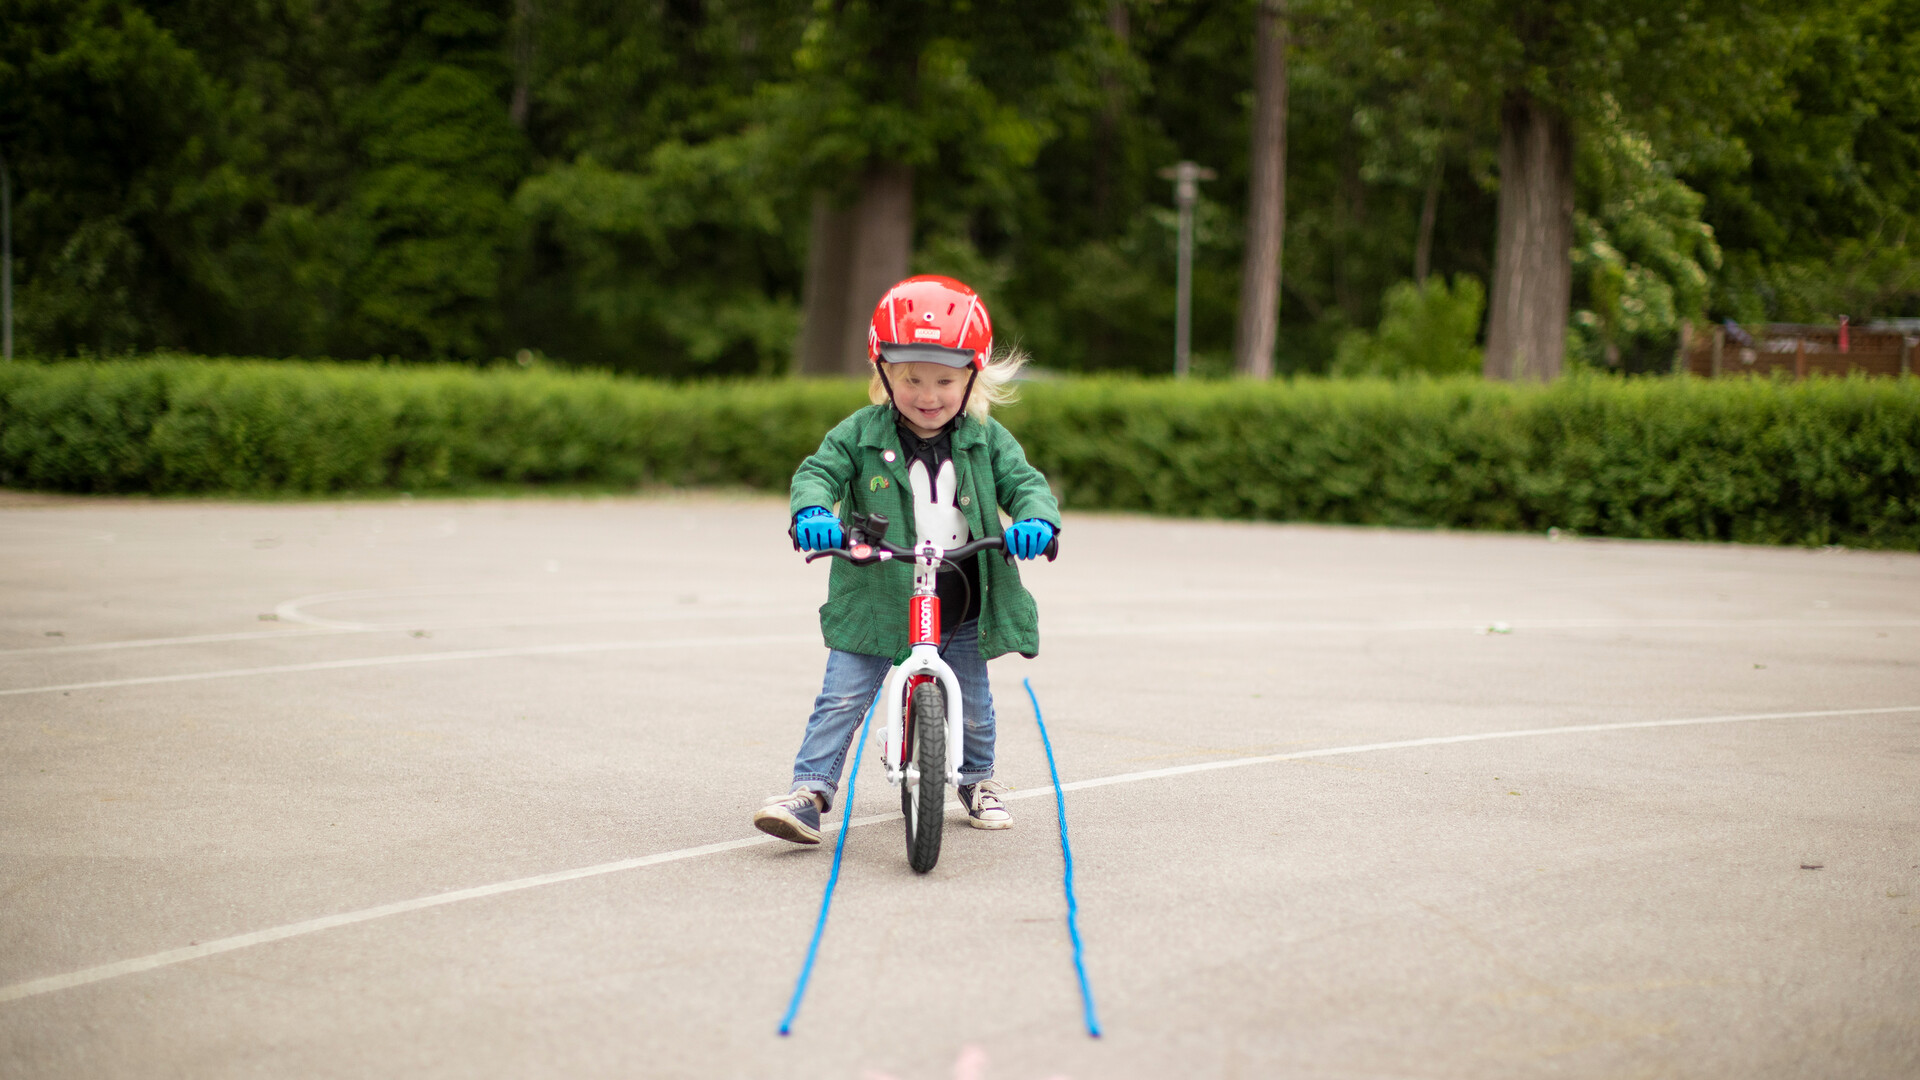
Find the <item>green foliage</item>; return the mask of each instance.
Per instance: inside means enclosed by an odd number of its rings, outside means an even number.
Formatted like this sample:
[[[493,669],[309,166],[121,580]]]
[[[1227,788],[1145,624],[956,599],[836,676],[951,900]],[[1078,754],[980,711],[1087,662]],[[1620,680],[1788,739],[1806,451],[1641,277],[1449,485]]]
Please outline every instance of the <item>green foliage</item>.
[[[1341,339],[1331,374],[1346,377],[1403,377],[1417,374],[1438,377],[1479,374],[1483,366],[1482,352],[1476,344],[1486,298],[1480,281],[1468,275],[1456,275],[1451,290],[1445,281],[1435,276],[1422,285],[1407,280],[1390,287],[1384,299],[1385,314],[1375,332],[1351,331]]]
[[[1021,402],[999,414],[1074,509],[1114,509],[1187,516],[1513,530],[1565,529],[1607,536],[1920,549],[1920,380],[1633,380],[1576,376],[1545,387],[1486,384],[1475,379],[1303,380],[1268,383],[1096,379],[1025,384]],[[602,375],[499,368],[351,366],[158,357],[146,360],[0,365],[0,485],[86,492],[289,494],[453,490],[494,483],[735,484],[779,491],[828,428],[866,401],[858,382],[772,380],[671,385]]]
[[[1632,372],[1670,371],[1682,320],[1701,320],[1707,305],[1711,271],[1719,269],[1722,255],[1711,228],[1701,218],[1705,198],[1674,177],[1649,142],[1617,121],[1591,130],[1580,162],[1588,207],[1575,212],[1576,243],[1572,254],[1575,308],[1571,321],[1572,356],[1589,365]]]
[[[1727,253],[1725,270],[1713,285],[1713,313],[1744,321],[1829,321],[1838,315],[1920,316],[1920,0],[1862,0],[1842,5],[1816,5],[1799,10],[1783,42],[1780,93],[1756,94],[1757,110],[1720,133],[1676,148],[1680,174],[1706,197],[1705,215]]]
[[[206,354],[487,359],[529,349],[568,365],[679,378],[784,371],[796,334],[813,193],[847,193],[870,159],[914,166],[915,266],[990,280],[997,323],[1048,368],[1161,372],[1171,363],[1174,270],[1170,187],[1155,170],[1187,157],[1219,172],[1201,191],[1193,316],[1196,371],[1222,369],[1233,338],[1242,246],[1256,0],[537,0],[0,0],[0,142],[14,181],[18,337],[23,350],[62,356],[173,348]],[[1390,287],[1420,270],[1491,280],[1500,98],[1522,88],[1567,110],[1582,141],[1575,348],[1595,366],[1657,367],[1677,322],[1698,312],[1749,320],[1920,315],[1920,0],[1787,4],[1738,0],[1292,0],[1286,228],[1278,367],[1293,374],[1327,371],[1345,333],[1379,324]]]
[[[453,489],[498,482],[780,486],[831,425],[866,402],[863,383],[810,382],[669,385],[610,376],[501,368],[351,366],[289,362],[215,360],[163,356],[145,360],[0,365],[0,484],[86,492],[288,494]]]
[[[230,214],[246,182],[221,155],[222,91],[194,55],[136,4],[114,0],[0,0],[0,145],[13,171],[17,337],[23,350],[121,352],[189,336],[198,329],[195,308],[207,299],[192,271],[218,239],[206,218]]]
[[[1295,324],[1281,344],[1286,370],[1324,372],[1347,333],[1379,322],[1387,292],[1396,283],[1421,272],[1416,262],[1425,198],[1435,196],[1429,271],[1491,279],[1491,231],[1498,185],[1493,171],[1498,93],[1473,84],[1464,54],[1429,48],[1446,21],[1432,4],[1343,0],[1307,0],[1294,4],[1296,45],[1290,69],[1288,192],[1283,318]]]
[[[501,351],[528,347],[582,366],[671,377],[784,371],[797,332],[808,191],[798,175],[800,149],[769,118],[789,81],[810,5],[764,0],[717,3],[608,3],[603,0],[555,0],[530,7],[524,32],[529,58],[519,73],[527,98],[526,130],[535,155],[512,197],[515,254],[509,265]]]
[[[1033,388],[1005,419],[1072,508],[1105,508],[1188,516],[1517,530],[1565,529],[1608,536],[1920,548],[1920,381],[1812,380],[1805,382],[1575,379],[1543,387],[1521,387],[1470,380],[1303,380],[1275,385],[1097,381]]]
[[[522,305],[515,329],[576,359],[615,369],[633,369],[635,358],[662,354],[684,358],[656,374],[687,374],[715,370],[771,372],[781,369],[798,329],[798,312],[790,294],[775,297],[740,283],[753,281],[757,249],[747,239],[777,247],[785,240],[761,139],[751,133],[692,146],[670,140],[657,146],[637,170],[614,170],[588,157],[527,179],[516,194],[514,207],[528,233],[564,257],[565,269],[528,274],[531,287],[551,286],[564,297],[564,309],[542,311]]]
[[[506,193],[519,171],[522,146],[484,78],[475,71],[448,63],[434,63],[387,77],[358,107],[354,120],[371,167],[359,176],[344,212],[359,224],[367,246],[348,282],[361,329],[369,341],[422,357],[482,355],[496,335]]]

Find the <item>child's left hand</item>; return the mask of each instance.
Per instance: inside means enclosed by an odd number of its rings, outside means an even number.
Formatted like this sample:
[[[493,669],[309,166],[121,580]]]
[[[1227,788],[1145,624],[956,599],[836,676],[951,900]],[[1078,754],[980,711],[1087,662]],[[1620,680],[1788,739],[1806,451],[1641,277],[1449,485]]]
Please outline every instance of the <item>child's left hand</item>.
[[[1005,532],[1004,541],[1005,549],[1021,559],[1032,559],[1042,554],[1054,537],[1054,530],[1051,524],[1041,519],[1027,519],[1012,525]]]

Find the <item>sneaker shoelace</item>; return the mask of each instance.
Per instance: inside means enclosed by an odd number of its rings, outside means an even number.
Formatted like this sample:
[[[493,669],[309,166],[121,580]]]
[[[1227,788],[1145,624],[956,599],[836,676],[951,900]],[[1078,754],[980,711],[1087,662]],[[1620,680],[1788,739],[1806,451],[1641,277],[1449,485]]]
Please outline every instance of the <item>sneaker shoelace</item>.
[[[982,781],[975,789],[972,800],[973,805],[971,809],[977,814],[992,810],[1004,810],[1000,795],[1005,790],[1003,786],[989,781]]]

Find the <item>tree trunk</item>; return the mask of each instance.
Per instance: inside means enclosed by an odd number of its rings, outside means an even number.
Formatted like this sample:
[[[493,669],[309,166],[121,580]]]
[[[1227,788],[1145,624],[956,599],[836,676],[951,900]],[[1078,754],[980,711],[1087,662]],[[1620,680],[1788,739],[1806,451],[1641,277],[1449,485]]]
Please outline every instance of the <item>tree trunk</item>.
[[[1364,151],[1357,133],[1357,108],[1348,108],[1345,127],[1348,134],[1337,151],[1338,186],[1332,209],[1331,293],[1334,303],[1350,326],[1366,325],[1370,306],[1381,298],[1370,275],[1371,268],[1359,254],[1365,241],[1366,185],[1363,177]]]
[[[797,373],[808,376],[838,376],[846,370],[840,354],[843,339],[855,220],[854,209],[835,206],[832,194],[821,190],[813,196],[806,277],[803,286],[803,318],[796,359]]]
[[[1285,0],[1263,0],[1258,10],[1255,55],[1255,102],[1251,139],[1251,169],[1246,246],[1235,348],[1236,372],[1244,377],[1267,378],[1272,376],[1279,310],[1285,213],[1288,24]]]
[[[1572,222],[1574,195],[1572,128],[1567,118],[1522,90],[1510,93],[1502,106],[1497,238],[1483,374],[1489,379],[1547,381],[1561,373],[1570,303]]]
[[[1109,224],[1109,213],[1113,202],[1112,187],[1113,158],[1119,139],[1119,127],[1128,105],[1125,88],[1116,74],[1109,70],[1102,73],[1100,78],[1103,101],[1096,134],[1091,179],[1093,220],[1099,228],[1106,228]],[[1126,46],[1130,38],[1130,16],[1124,0],[1109,0],[1106,15],[1106,28],[1122,46]]]
[[[534,21],[536,17],[535,0],[515,0],[511,27],[513,84],[509,107],[509,118],[515,127],[524,131],[527,125],[530,102],[530,87],[534,57]]]
[[[803,288],[803,320],[796,352],[796,372],[809,376],[861,375],[867,371],[867,337],[873,309],[886,290],[907,275],[911,254],[913,169],[900,163],[873,162],[862,175],[859,197],[852,207],[839,208],[830,192],[816,192],[812,204],[807,272]]]
[[[1414,267],[1414,277],[1416,284],[1423,287],[1429,274],[1433,234],[1437,216],[1437,207],[1444,170],[1444,158],[1438,158],[1425,190],[1417,234]]]
[[[841,372],[862,375],[867,369],[867,341],[873,310],[887,289],[908,275],[912,247],[913,171],[909,165],[892,162],[874,162],[862,176],[860,198],[853,212],[855,216],[841,334]]]

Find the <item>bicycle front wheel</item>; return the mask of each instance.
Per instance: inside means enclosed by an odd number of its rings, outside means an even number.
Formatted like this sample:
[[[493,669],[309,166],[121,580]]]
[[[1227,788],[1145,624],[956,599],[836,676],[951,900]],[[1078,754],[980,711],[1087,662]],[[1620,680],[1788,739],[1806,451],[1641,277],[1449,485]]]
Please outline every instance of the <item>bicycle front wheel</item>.
[[[910,867],[919,874],[930,871],[937,862],[941,845],[947,772],[947,711],[943,687],[935,680],[914,688],[908,705],[911,748],[919,776],[910,775],[901,785],[902,812],[905,819],[906,841]]]

